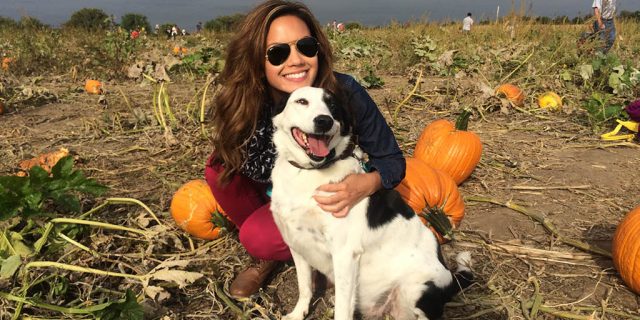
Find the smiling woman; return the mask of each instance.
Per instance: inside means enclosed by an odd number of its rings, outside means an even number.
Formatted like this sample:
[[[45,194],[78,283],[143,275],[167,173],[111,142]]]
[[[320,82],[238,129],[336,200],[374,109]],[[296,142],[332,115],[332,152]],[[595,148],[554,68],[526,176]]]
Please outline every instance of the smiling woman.
[[[271,0],[262,3],[249,13],[228,46],[226,63],[221,75],[222,87],[214,102],[214,151],[206,165],[205,176],[216,199],[238,228],[240,240],[248,253],[259,261],[257,265],[241,272],[231,285],[230,292],[234,297],[247,297],[258,291],[269,273],[278,265],[275,261],[291,260],[291,254],[274,222],[267,193],[271,184],[271,175],[276,155],[272,139],[274,130],[271,119],[293,90],[307,86],[320,87],[332,93],[346,104],[330,105],[355,123],[354,131],[361,149],[369,155],[368,172],[350,174],[341,182],[322,185],[317,189],[329,195],[313,197],[320,208],[338,218],[346,216],[355,204],[382,188],[392,189],[403,179],[405,172],[405,161],[396,140],[375,103],[362,87],[351,77],[333,71],[333,56],[330,44],[320,25],[305,5],[299,2]],[[292,137],[304,148],[311,159],[324,159],[330,155],[325,138],[305,133],[299,129],[291,129]],[[321,127],[328,124],[316,123]]]

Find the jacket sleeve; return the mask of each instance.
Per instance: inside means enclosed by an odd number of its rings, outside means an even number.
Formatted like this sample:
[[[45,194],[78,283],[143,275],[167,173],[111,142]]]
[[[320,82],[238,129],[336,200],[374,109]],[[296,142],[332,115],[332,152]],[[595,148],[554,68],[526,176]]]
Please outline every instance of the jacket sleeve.
[[[404,178],[406,169],[406,163],[402,152],[389,126],[373,100],[366,91],[353,77],[342,74],[336,74],[338,81],[344,85],[348,93],[349,101],[353,109],[355,120],[355,133],[358,138],[358,144],[368,156],[369,160],[367,164],[370,169],[380,172],[382,180],[382,184],[385,189],[391,189],[398,185]]]

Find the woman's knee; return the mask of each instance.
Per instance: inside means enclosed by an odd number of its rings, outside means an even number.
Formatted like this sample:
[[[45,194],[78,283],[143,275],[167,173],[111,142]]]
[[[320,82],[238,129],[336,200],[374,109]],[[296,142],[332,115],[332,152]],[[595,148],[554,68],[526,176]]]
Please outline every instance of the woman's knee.
[[[275,260],[286,261],[291,259],[291,254],[288,247],[285,243],[275,225],[270,225],[267,223],[252,223],[251,219],[248,219],[239,230],[239,239],[241,243],[250,255],[256,258],[266,260]]]

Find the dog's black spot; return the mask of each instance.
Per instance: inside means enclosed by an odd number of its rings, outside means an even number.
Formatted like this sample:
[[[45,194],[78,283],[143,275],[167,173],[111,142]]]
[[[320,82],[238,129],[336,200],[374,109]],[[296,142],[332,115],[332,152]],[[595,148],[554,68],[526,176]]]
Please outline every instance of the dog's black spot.
[[[450,295],[445,289],[447,288],[441,288],[437,286],[431,281],[424,284],[428,286],[416,303],[416,307],[424,312],[428,319],[441,319],[443,312],[445,303],[449,301],[453,295]]]
[[[391,221],[397,216],[399,215],[407,219],[409,219],[415,216],[414,212],[401,197],[399,193],[395,190],[382,189],[372,195],[369,200],[369,206],[367,210],[367,219],[369,228],[373,229],[382,226]]]
[[[344,136],[348,135],[352,133],[352,118],[347,106],[345,105],[345,101],[341,101],[337,96],[325,90],[325,92],[323,96],[323,100],[335,120],[341,123],[341,128],[340,135]]]
[[[473,275],[469,272],[465,270],[453,274],[454,279],[448,285],[443,288],[438,287],[434,282],[430,281],[425,283],[426,289],[416,303],[416,307],[423,311],[429,319],[440,319],[443,313],[445,304],[451,300],[460,290],[469,286],[472,282]]]
[[[290,96],[290,94],[288,94],[280,100],[280,103],[274,104],[272,107],[272,112],[271,116],[274,117],[282,112],[283,112],[284,109]]]

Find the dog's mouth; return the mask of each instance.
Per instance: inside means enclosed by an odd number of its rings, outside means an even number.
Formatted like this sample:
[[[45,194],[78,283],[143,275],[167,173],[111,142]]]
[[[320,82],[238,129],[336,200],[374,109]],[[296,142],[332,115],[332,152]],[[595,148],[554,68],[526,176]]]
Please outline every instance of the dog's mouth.
[[[295,140],[299,145],[307,154],[312,160],[317,161],[321,161],[325,159],[331,152],[329,149],[329,143],[332,137],[327,135],[310,134],[303,131],[296,127],[291,130],[293,136]]]

